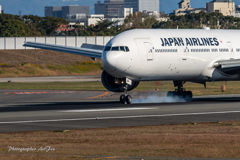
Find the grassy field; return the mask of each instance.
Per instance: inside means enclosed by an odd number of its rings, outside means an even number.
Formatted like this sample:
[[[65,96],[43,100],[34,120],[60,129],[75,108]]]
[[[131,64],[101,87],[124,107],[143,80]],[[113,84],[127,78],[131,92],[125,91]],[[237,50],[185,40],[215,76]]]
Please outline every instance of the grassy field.
[[[29,90],[27,89],[34,90],[106,90],[102,84],[101,82],[61,82],[57,83],[0,83],[0,89],[14,89]],[[194,83],[187,83],[183,86],[188,90],[191,90],[195,96],[204,95],[208,95],[229,94],[240,94],[240,82],[229,82],[226,86],[226,91],[224,92],[221,91],[221,86],[226,84],[224,83],[226,82],[217,82],[213,83],[207,83],[207,89],[205,89],[203,85]],[[157,85],[156,86],[156,82],[141,82],[139,86],[134,90],[137,91],[153,91],[158,88],[160,92],[166,92],[170,90],[174,90],[173,83],[170,81],[164,81]]]
[[[113,157],[111,156],[129,157],[133,156],[144,157],[194,157],[217,158],[240,158],[240,121],[233,121],[231,122],[223,122],[209,123],[169,125],[134,127],[106,128],[107,129],[88,129],[64,131],[50,131],[34,132],[8,133],[0,134],[0,154],[7,154],[0,156],[0,159],[49,159],[86,159],[80,156],[90,156],[92,155]],[[48,146],[56,149],[48,152],[44,151],[28,151],[30,152],[22,151],[9,151],[9,146],[12,146],[20,148],[28,148],[30,147],[37,148]],[[52,155],[49,158],[48,155]],[[93,159],[88,157],[87,159]]]
[[[72,75],[100,75],[102,72],[102,65],[100,62],[86,61],[84,62],[78,62],[66,65],[42,65],[34,64],[23,62],[19,65],[13,65],[4,63],[0,63],[0,78],[9,77],[28,77],[33,76],[31,77],[42,76],[54,76],[65,75],[63,76]]]

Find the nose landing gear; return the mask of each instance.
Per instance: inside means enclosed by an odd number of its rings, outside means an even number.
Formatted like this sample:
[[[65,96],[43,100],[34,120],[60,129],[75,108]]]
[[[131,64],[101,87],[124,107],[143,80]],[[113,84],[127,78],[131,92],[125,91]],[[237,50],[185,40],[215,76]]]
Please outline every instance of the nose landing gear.
[[[130,95],[124,96],[126,95],[121,95],[120,98],[120,102],[121,104],[125,104],[125,101],[127,104],[131,104],[132,102],[132,97]]]
[[[127,90],[128,86],[126,85],[123,87],[125,94],[120,96],[120,103],[123,104],[128,103],[126,104],[131,104],[132,102],[132,97],[129,95],[127,95]]]
[[[182,89],[183,85],[183,84],[187,83],[183,81],[174,81],[174,87],[179,87],[174,91],[170,91],[167,93],[167,97],[178,97],[187,101],[192,101],[192,92],[190,91],[186,91],[183,87]]]

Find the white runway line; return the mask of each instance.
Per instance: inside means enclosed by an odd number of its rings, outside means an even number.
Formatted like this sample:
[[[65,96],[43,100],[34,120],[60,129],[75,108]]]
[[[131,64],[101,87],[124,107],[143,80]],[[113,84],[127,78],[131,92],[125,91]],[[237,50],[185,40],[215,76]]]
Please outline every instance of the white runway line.
[[[148,115],[130,116],[112,117],[98,117],[98,120],[115,119],[121,119],[136,118],[140,118],[157,117],[165,117],[178,116],[182,116],[199,115],[203,115],[220,114],[236,113],[240,113],[240,111],[223,111],[221,112],[211,112],[193,113],[186,113],[174,114],[156,115]],[[81,121],[92,120],[96,120],[96,118],[78,118],[74,119],[64,119],[46,120],[40,120],[22,121],[16,121],[4,122],[0,122],[0,124],[8,124],[25,123],[36,123],[53,122],[71,121]]]
[[[65,112],[70,113],[73,112],[71,113],[82,112],[99,112],[114,111],[122,111],[137,110],[145,110],[154,109],[158,109],[156,108],[120,108],[118,109],[101,109],[87,110],[74,110],[60,111],[58,112]]]

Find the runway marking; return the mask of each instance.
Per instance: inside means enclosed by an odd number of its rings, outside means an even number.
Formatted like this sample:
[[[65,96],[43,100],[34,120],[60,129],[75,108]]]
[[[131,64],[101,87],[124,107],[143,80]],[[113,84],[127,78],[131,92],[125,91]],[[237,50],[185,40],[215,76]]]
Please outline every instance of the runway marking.
[[[10,98],[11,97],[15,96],[15,94],[13,92],[12,94],[4,97],[0,97],[0,99]],[[7,95],[7,94],[6,93],[6,95]]]
[[[236,113],[240,113],[240,111],[223,111],[221,112],[211,112],[193,113],[186,113],[174,114],[156,115],[148,115],[130,116],[112,117],[98,117],[98,120],[117,119],[122,119],[135,118],[139,118],[156,117],[163,117],[180,116],[198,115],[203,115],[220,114]],[[16,121],[4,122],[0,122],[0,124],[7,124],[30,123],[36,123],[53,122],[71,121],[81,121],[92,120],[96,120],[96,118],[78,118],[74,119],[63,119],[45,120],[39,120],[21,121]]]
[[[58,112],[65,112],[69,113],[74,112],[96,112],[111,111],[121,111],[136,110],[145,110],[154,109],[158,109],[156,108],[120,108],[116,109],[102,109],[88,110],[75,110],[61,111]]]
[[[88,99],[93,99],[104,96],[108,94],[109,94],[109,92],[105,92],[104,94],[93,97],[89,97]]]
[[[12,92],[11,92],[6,92],[2,94],[7,95],[12,94]]]
[[[20,95],[35,94],[67,94],[65,93],[69,94],[78,93],[77,91],[62,91],[58,92],[12,92],[15,94]]]

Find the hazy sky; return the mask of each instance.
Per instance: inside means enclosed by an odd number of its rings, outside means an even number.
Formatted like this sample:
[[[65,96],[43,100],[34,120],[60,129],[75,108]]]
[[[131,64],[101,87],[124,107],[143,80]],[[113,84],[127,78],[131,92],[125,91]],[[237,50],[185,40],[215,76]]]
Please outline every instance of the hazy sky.
[[[24,15],[31,14],[40,16],[44,16],[44,7],[47,6],[57,6],[78,5],[83,5],[90,6],[91,10],[91,14],[94,14],[94,4],[99,0],[0,0],[0,4],[5,13],[15,14],[19,14],[19,11],[21,11],[23,16]],[[160,11],[165,11],[165,13],[169,13],[178,8],[178,3],[182,0],[160,0]],[[191,3],[192,7],[197,8],[204,7],[206,6],[206,2],[210,2],[212,0],[191,0]],[[235,3],[240,5],[240,0],[233,0]]]

